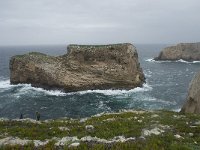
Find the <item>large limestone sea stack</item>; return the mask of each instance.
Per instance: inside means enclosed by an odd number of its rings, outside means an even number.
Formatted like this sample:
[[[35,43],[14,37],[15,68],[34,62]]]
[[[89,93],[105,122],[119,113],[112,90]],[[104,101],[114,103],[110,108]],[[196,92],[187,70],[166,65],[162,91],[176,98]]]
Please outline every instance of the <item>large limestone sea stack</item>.
[[[70,92],[83,90],[104,89],[131,89],[137,87],[141,87],[145,80],[143,72],[138,61],[138,55],[136,49],[132,44],[127,43],[125,44],[103,45],[69,45],[67,54],[58,57],[50,56],[41,53],[35,52],[30,53],[23,55],[13,56],[10,61],[10,78],[11,84],[26,83],[31,84],[32,86],[45,88],[46,89],[61,89],[66,92]]]
[[[181,43],[175,46],[168,47],[161,51],[158,57],[155,58],[155,60],[169,60],[173,61],[183,59],[181,60],[190,61],[200,61],[200,42],[198,43]]]
[[[197,73],[192,81],[191,81],[188,93],[187,100],[183,107],[182,106],[181,112],[186,113],[193,113],[200,114],[200,72],[198,73]]]

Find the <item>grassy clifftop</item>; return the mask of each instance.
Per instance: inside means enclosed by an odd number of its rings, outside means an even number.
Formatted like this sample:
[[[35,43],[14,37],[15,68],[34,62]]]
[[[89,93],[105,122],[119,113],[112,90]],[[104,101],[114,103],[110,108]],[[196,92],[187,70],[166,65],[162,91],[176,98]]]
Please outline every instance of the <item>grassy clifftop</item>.
[[[124,112],[97,115],[90,118],[80,119],[68,119],[66,118],[54,120],[36,121],[28,119],[16,120],[5,120],[3,118],[0,122],[0,144],[2,149],[8,149],[12,148],[19,149],[23,148],[26,149],[31,149],[35,148],[40,149],[109,149],[159,149],[200,149],[200,115],[189,114],[183,115],[176,112],[162,111],[156,111],[152,112],[146,111],[122,111]]]
[[[16,55],[11,58],[12,61],[14,59],[22,61],[24,62],[24,61],[28,63],[30,61],[43,62],[50,63],[50,62],[52,63],[58,59],[59,58],[48,55],[38,52],[29,52],[29,53],[21,55]]]

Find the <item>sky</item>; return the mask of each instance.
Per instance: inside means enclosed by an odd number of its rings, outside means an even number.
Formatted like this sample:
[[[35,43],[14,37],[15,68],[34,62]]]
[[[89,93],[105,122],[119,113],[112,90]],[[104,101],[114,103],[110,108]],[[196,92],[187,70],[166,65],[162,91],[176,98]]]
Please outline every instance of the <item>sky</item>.
[[[126,42],[141,44],[167,44],[185,42],[200,42],[200,0],[0,0],[0,45],[29,45],[52,44],[67,44],[71,43],[84,44],[97,44],[120,43]]]

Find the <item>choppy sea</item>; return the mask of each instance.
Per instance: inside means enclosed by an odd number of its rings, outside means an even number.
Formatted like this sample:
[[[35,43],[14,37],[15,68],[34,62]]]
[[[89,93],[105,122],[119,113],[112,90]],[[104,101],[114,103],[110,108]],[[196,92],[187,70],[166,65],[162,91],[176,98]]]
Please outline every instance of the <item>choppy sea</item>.
[[[149,45],[141,44],[136,44],[139,56],[140,63],[146,77],[146,82],[142,88],[136,88],[128,91],[124,90],[98,90],[90,91],[92,90],[69,93],[65,93],[61,91],[50,91],[39,88],[35,88],[28,84],[10,85],[9,74],[9,61],[11,56],[22,54],[32,51],[36,51],[55,56],[65,54],[67,50],[65,45],[31,46],[1,46],[0,49],[0,118],[19,118],[21,112],[26,117],[31,118],[35,118],[35,112],[39,111],[41,115],[41,119],[48,119],[64,117],[78,118],[87,117],[104,112],[112,112],[124,109],[135,109],[156,110],[163,109],[175,111],[179,111],[185,101],[189,84],[195,73],[200,70],[200,62],[196,61],[192,62],[188,62],[181,60],[175,62],[167,61],[168,62],[160,61],[157,62],[152,60],[153,57],[157,56],[161,49],[169,45],[153,44]]]

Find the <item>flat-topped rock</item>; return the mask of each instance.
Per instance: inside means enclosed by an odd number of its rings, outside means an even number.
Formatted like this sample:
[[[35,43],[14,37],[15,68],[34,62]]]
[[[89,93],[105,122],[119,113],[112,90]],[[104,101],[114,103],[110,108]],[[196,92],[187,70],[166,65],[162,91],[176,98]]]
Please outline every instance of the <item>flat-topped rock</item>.
[[[69,45],[67,54],[61,56],[55,57],[36,52],[29,53],[24,55],[13,56],[10,61],[10,78],[11,84],[26,83],[31,84],[32,86],[45,88],[46,89],[60,89],[66,92],[78,91],[82,90],[103,89],[131,89],[140,86],[145,82],[145,78],[142,70],[138,61],[138,56],[136,48],[132,44],[127,43],[123,44],[103,45]]]
[[[198,72],[195,76],[193,80],[191,81],[189,89],[187,98],[186,102],[183,107],[182,106],[181,112],[186,113],[193,113],[200,114],[200,72]]]
[[[155,60],[179,60],[181,59],[187,61],[200,61],[200,42],[196,43],[181,43],[175,46],[172,46],[164,48],[165,49],[161,51],[158,57],[155,58]]]

